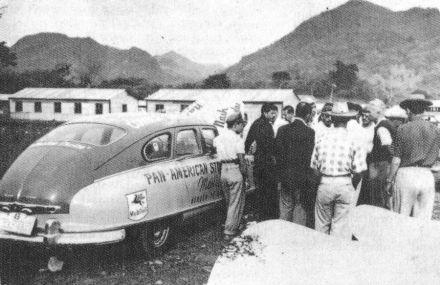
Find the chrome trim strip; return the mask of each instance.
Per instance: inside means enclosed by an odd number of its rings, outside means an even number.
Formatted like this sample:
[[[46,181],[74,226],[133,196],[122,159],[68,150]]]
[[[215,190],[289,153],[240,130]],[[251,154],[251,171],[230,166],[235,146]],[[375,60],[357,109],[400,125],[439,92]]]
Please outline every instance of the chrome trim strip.
[[[124,228],[119,230],[103,232],[83,233],[62,233],[57,237],[55,245],[85,245],[89,244],[100,245],[105,244],[116,243],[124,240],[126,234]],[[38,234],[37,236],[23,236],[17,235],[3,231],[0,231],[0,240],[8,240],[23,241],[33,243],[38,243],[45,244],[45,238],[53,238],[53,235]]]
[[[0,206],[6,206],[15,205],[22,206],[25,208],[33,207],[50,208],[55,208],[55,210],[57,210],[61,209],[61,206],[53,205],[47,205],[33,204],[18,202],[0,202]]]

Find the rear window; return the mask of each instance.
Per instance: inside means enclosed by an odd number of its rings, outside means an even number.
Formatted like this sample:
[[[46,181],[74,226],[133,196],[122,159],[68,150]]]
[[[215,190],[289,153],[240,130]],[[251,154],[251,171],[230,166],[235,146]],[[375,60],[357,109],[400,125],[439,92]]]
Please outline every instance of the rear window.
[[[80,123],[76,124],[70,124],[61,126],[55,129],[42,138],[39,142],[77,142],[99,146],[103,146],[108,145],[118,140],[123,137],[127,133],[124,129],[110,125],[89,123]]]

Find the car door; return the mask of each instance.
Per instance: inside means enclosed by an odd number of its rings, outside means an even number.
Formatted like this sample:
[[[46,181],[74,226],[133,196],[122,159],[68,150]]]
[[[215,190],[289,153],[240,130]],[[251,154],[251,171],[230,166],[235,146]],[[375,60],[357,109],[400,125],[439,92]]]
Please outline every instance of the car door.
[[[217,202],[223,199],[223,195],[221,187],[221,163],[218,157],[213,143],[214,139],[218,134],[218,132],[216,128],[212,126],[200,126],[200,132],[204,156],[203,157],[204,161],[210,166],[210,170],[205,179],[199,183],[199,188],[204,191],[209,193],[209,202]]]
[[[175,164],[174,177],[181,179],[185,188],[186,198],[186,204],[188,209],[195,209],[212,203],[221,192],[218,192],[219,188],[217,187],[213,178],[217,176],[216,172],[219,172],[217,163],[208,158],[200,133],[200,128],[197,126],[180,128],[176,129],[175,136]],[[188,215],[194,214],[190,212]]]

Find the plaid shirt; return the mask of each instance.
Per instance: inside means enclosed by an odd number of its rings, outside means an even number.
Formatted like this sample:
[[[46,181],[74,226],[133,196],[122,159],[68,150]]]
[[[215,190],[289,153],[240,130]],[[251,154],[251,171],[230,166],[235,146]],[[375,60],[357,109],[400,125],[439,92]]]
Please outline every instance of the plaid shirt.
[[[317,170],[322,174],[328,176],[337,176],[346,175],[354,173],[359,173],[367,169],[366,160],[366,153],[361,144],[356,143],[355,139],[349,134],[345,128],[334,128],[327,132],[317,140],[312,156],[311,165],[312,168]]]

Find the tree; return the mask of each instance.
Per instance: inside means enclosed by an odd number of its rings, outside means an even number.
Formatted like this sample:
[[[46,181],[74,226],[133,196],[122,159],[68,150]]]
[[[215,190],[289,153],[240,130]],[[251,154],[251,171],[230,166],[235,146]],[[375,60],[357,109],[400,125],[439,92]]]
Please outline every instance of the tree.
[[[5,42],[3,41],[1,42],[0,43],[0,69],[6,68],[9,66],[16,66],[16,62],[17,58],[15,53],[11,52],[9,48],[7,47]]]
[[[223,74],[218,74],[212,75],[207,78],[203,81],[202,88],[211,89],[227,89],[231,87],[231,83],[226,73],[221,73]]]
[[[338,90],[351,90],[354,86],[356,82],[358,79],[358,72],[359,70],[356,64],[349,64],[347,65],[343,63],[344,62],[338,60],[335,64],[336,70],[330,72],[329,74],[332,81],[337,87]]]
[[[278,88],[284,88],[291,79],[290,73],[286,71],[278,71],[272,73],[272,81],[273,87]]]

